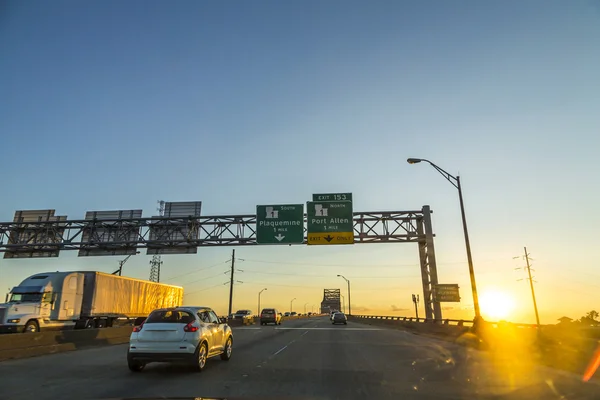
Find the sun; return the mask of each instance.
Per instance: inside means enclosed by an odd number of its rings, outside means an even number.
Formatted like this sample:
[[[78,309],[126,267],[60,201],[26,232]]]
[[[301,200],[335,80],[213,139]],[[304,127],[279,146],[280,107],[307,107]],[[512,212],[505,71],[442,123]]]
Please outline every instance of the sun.
[[[486,319],[495,320],[501,320],[505,319],[510,315],[514,308],[515,304],[514,300],[511,296],[504,292],[496,291],[486,291],[480,297],[480,306],[482,314]]]

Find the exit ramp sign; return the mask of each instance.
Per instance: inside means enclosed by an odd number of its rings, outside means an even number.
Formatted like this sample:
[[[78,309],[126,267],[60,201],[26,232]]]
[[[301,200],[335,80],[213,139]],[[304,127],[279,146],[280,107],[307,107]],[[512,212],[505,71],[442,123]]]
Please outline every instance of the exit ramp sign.
[[[307,245],[354,244],[354,228],[352,202],[348,201],[315,201],[307,203]]]

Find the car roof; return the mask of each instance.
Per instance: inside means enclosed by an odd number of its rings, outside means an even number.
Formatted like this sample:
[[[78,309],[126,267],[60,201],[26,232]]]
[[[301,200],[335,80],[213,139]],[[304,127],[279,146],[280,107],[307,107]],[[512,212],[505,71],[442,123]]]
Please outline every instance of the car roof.
[[[182,306],[178,307],[175,308],[179,309],[187,309],[196,311],[196,312],[200,310],[207,310],[212,311],[214,310],[210,307],[204,306]]]

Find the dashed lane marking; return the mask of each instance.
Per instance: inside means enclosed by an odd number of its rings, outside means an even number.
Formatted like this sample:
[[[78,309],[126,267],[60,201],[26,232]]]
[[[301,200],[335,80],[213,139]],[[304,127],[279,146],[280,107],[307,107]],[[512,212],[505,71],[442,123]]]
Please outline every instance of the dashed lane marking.
[[[364,328],[332,327],[302,327],[304,328],[296,327],[276,327],[275,330],[328,330],[351,331],[381,331],[384,329],[374,328]]]

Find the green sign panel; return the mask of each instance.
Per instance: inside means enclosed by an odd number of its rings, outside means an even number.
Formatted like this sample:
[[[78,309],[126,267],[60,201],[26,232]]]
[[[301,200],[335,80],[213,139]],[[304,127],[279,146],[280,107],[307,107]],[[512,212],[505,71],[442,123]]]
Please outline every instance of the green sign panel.
[[[459,285],[457,284],[438,284],[433,286],[433,296],[435,301],[440,302],[460,302]]]
[[[307,203],[307,236],[309,245],[350,244],[354,243],[353,218],[352,202],[348,201],[315,201]]]
[[[312,198],[313,202],[328,201],[352,201],[352,193],[331,193],[329,194],[313,194]]]
[[[256,236],[258,244],[301,244],[304,240],[304,208],[302,204],[293,204],[289,205],[257,205]]]

